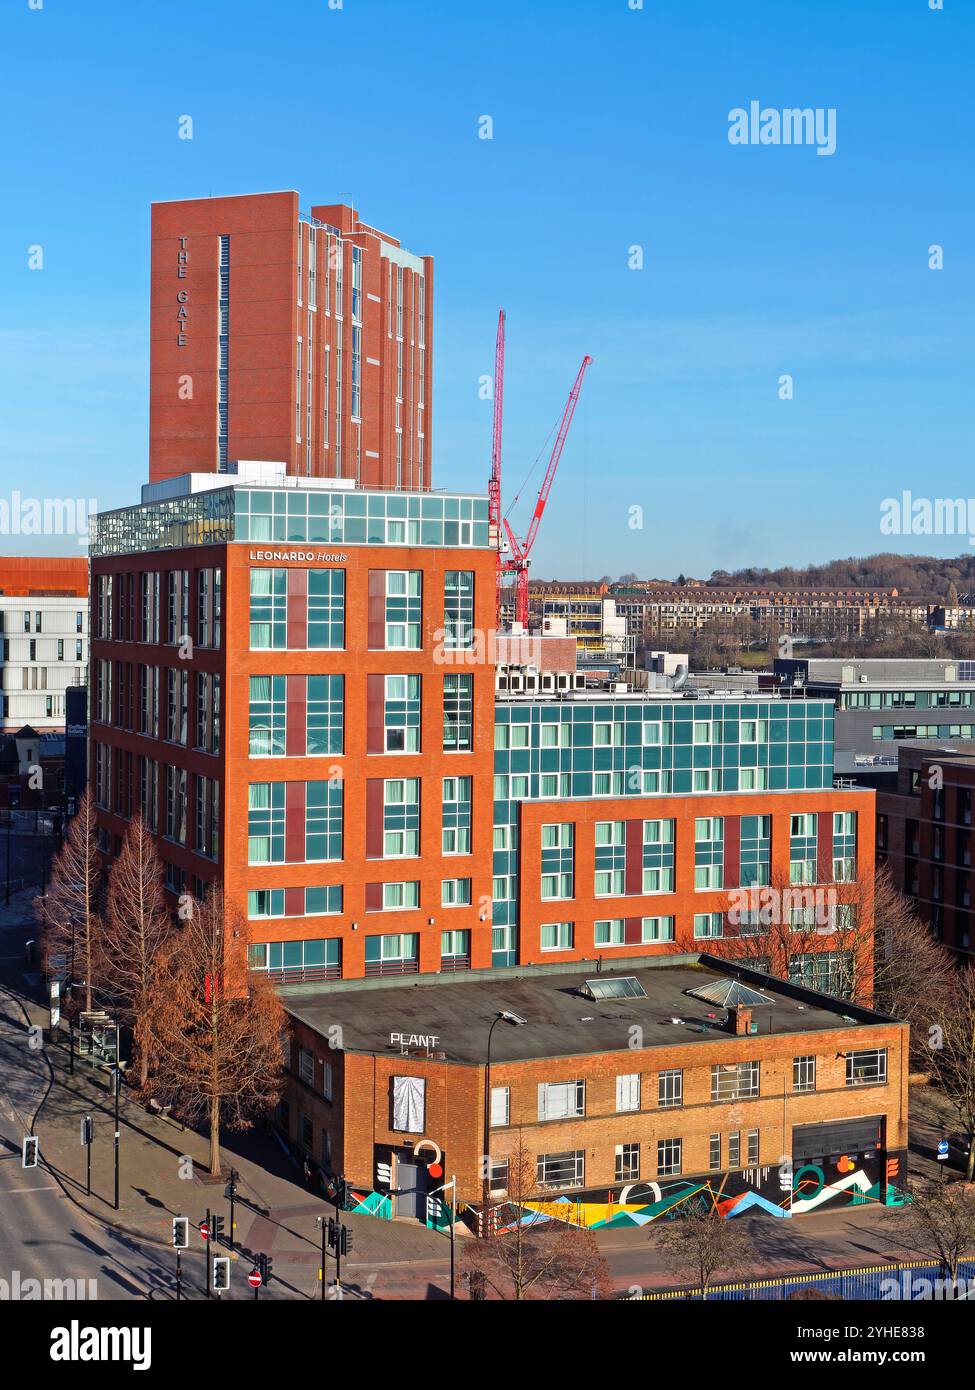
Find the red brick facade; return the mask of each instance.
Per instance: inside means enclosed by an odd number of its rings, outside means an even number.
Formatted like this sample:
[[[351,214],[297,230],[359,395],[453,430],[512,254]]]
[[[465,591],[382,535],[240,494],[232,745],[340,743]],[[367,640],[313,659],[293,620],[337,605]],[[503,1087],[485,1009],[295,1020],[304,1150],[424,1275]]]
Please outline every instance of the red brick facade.
[[[252,921],[250,939],[265,942],[338,937],[343,941],[343,976],[363,976],[366,935],[406,932],[419,934],[419,971],[440,971],[440,933],[447,928],[470,931],[470,965],[475,968],[491,964],[493,720],[494,672],[488,665],[451,666],[440,661],[446,570],[475,572],[474,626],[487,631],[493,615],[494,556],[492,551],[351,546],[322,566],[345,571],[345,646],[343,650],[250,650],[250,576],[253,568],[285,568],[292,588],[317,562],[285,560],[286,547],[261,548],[240,544],[95,560],[95,581],[112,576],[112,640],[95,636],[92,657],[97,687],[101,662],[112,663],[111,722],[100,718],[97,695],[93,705],[93,761],[97,769],[100,746],[113,750],[102,793],[101,822],[117,848],[140,795],[140,757],[160,766],[156,814],[161,858],[181,871],[191,892],[196,881],[221,881],[231,901],[246,912],[249,890],[343,885],[343,911],[337,915]],[[251,675],[331,675],[344,675],[344,754],[325,757],[249,757],[249,692]],[[336,862],[302,864],[289,845],[288,864],[248,865],[248,797],[250,783],[288,783],[288,793],[332,776],[343,782],[344,856]],[[190,575],[189,613],[196,614],[201,569],[215,568],[222,574],[222,642],[216,650],[195,645],[191,659],[182,661],[177,645],[139,643],[137,603],[143,574],[161,573],[160,592],[166,594],[166,573],[185,569]],[[367,799],[370,782],[401,777],[421,779],[420,856],[393,860],[368,856]],[[421,650],[381,650],[370,643],[370,575],[397,569],[420,570],[423,590],[423,629]],[[370,681],[387,673],[421,676],[421,751],[415,755],[369,752]],[[452,856],[442,854],[441,798],[443,777],[472,778],[471,854]],[[445,673],[467,671],[473,682],[473,752],[443,752]],[[221,747],[215,756],[193,748],[192,725],[201,675],[221,677]],[[217,859],[193,851],[193,820],[199,779],[213,779],[220,785],[220,849]],[[188,672],[190,731],[185,745],[165,739],[167,671]],[[165,771],[168,764],[187,771],[187,844],[166,837]],[[419,908],[407,911],[370,911],[367,884],[419,880]],[[139,693],[143,666],[160,666],[159,739],[139,733]],[[441,908],[441,882],[453,878],[471,878],[471,905]]]
[[[430,486],[433,260],[406,253],[395,239],[363,223],[349,206],[314,206],[311,219],[300,218],[297,192],[154,203],[152,213],[150,437],[150,479],[158,481],[188,472],[221,472],[221,463],[252,459],[286,462],[290,474],[353,478],[370,487],[425,488]],[[221,405],[225,401],[226,431],[221,448]],[[221,283],[221,249],[226,259],[226,279]],[[353,264],[361,252],[361,283]],[[354,400],[354,371],[358,380],[359,401]]]
[[[780,887],[790,881],[790,821],[792,814],[818,814],[822,828],[831,828],[833,812],[854,811],[858,815],[856,882],[834,885],[832,865],[821,841],[817,888],[834,893],[837,901],[857,903],[862,894],[857,885],[871,882],[874,870],[874,793],[860,790],[670,796],[582,799],[563,802],[523,801],[520,811],[520,963],[550,963],[603,956],[609,961],[622,952],[594,943],[593,922],[600,919],[674,916],[675,941],[642,946],[628,942],[624,954],[653,956],[702,948],[692,935],[695,914],[728,912],[739,880],[734,835],[739,817],[759,815],[771,818],[770,884]],[[672,819],[675,823],[674,892],[643,895],[641,859],[623,897],[595,897],[595,823],[617,820],[635,823],[640,835],[643,819]],[[575,894],[570,901],[541,901],[539,893],[541,874],[541,826],[555,821],[573,823]],[[724,887],[701,892],[695,888],[695,820],[706,816],[724,819],[725,844]],[[574,949],[570,952],[541,951],[540,926],[566,917],[575,923]],[[830,937],[826,934],[815,946],[830,950]],[[716,940],[707,946],[720,954],[723,944]],[[726,925],[726,935],[732,939],[736,933]],[[733,941],[725,947],[736,954]]]
[[[741,1167],[775,1168],[792,1152],[793,1128],[882,1115],[884,1154],[902,1155],[907,1146],[908,1086],[907,1025],[879,1022],[868,1029],[844,1027],[838,1018],[835,1030],[744,1037],[634,1049],[621,1042],[620,1051],[492,1064],[490,1086],[509,1088],[508,1124],[491,1129],[491,1160],[512,1158],[521,1143],[533,1154],[585,1151],[584,1190],[619,1197],[620,1183],[615,1171],[616,1145],[640,1144],[642,1182],[656,1180],[656,1145],[660,1139],[681,1138],[683,1175],[706,1174],[710,1167],[710,1136],[722,1135],[722,1169],[727,1169],[729,1135],[741,1134]],[[391,1151],[407,1159],[414,1139],[392,1129],[389,1096],[392,1077],[406,1074],[426,1082],[426,1137],[442,1149],[446,1176],[457,1174],[460,1200],[480,1205],[484,1124],[484,1067],[450,1061],[342,1051],[299,1019],[294,1021],[292,1077],[289,1081],[287,1123],[291,1139],[317,1163],[345,1176],[361,1192],[376,1188],[376,1157]],[[746,1060],[760,1063],[761,1096],[730,1103],[711,1101],[711,1067]],[[570,1120],[538,1121],[538,1085],[584,1079],[586,1116]],[[887,1048],[887,1082],[853,1089],[845,1085],[846,1049]],[[658,1103],[658,1075],[671,1068],[683,1071],[682,1105],[669,1110]],[[616,1077],[639,1072],[639,1108],[623,1115],[617,1110]],[[816,1057],[816,1087],[809,1095],[793,1092],[793,1060],[801,1056]],[[298,1077],[297,1057],[302,1048],[315,1057],[315,1081],[308,1085]],[[747,1165],[745,1135],[758,1130],[758,1164]],[[890,1182],[903,1181],[902,1159],[886,1169]],[[331,1069],[331,1100],[323,1095],[326,1062]],[[367,1010],[369,994],[358,996]]]

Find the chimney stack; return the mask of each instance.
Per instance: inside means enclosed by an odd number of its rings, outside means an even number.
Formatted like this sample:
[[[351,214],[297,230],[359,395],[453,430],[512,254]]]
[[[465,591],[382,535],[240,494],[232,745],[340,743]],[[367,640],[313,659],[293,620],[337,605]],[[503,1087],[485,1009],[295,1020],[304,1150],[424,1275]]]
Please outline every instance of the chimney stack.
[[[728,1021],[731,1031],[737,1036],[746,1036],[751,1032],[752,1020],[752,1011],[750,1007],[739,1006],[730,1008]]]

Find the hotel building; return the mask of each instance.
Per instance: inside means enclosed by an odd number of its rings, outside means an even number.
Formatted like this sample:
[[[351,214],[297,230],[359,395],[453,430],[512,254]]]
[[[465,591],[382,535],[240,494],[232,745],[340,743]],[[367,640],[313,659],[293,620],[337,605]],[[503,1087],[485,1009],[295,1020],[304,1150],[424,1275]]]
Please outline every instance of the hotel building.
[[[297,192],[285,192],[156,203],[152,209],[150,405],[150,480],[160,481],[189,472],[227,472],[235,459],[284,460],[290,475],[347,480],[382,489],[424,489],[430,486],[433,260],[410,253],[395,238],[363,222],[352,208],[341,204],[313,206],[309,215],[300,212]]]
[[[169,890],[198,892],[217,879],[248,919],[252,964],[279,977],[337,978],[409,969],[427,972],[490,964],[494,673],[492,667],[450,661],[492,623],[495,567],[485,499],[445,494],[370,491],[287,476],[282,466],[265,465],[227,478],[200,475],[147,486],[145,504],[98,517],[93,550],[92,778],[107,853],[117,852],[129,818],[138,807],[158,835]]]
[[[434,493],[387,493],[289,477],[281,465],[243,465],[236,477],[192,476],[146,487],[143,505],[97,517],[93,550],[93,778],[106,851],[115,851],[137,806],[157,832],[171,892],[196,891],[217,878],[247,917],[251,965],[285,982],[486,968],[701,949],[744,934],[729,918],[730,894],[743,887],[826,888],[842,903],[873,870],[873,792],[833,787],[832,704],[826,700],[715,699],[587,685],[550,673],[551,691],[521,693],[509,667],[503,682],[482,639],[492,629],[494,559],[484,498]],[[844,968],[822,932],[814,956],[791,967],[820,988],[838,987]]]

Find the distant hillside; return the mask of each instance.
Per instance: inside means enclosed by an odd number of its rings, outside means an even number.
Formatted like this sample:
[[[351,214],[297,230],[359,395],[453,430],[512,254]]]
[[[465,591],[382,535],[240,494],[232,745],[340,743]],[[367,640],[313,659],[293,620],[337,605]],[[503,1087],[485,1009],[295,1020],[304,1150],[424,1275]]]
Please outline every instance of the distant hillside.
[[[961,602],[975,603],[975,550],[953,558],[892,554],[888,553],[833,561],[803,568],[784,567],[776,569],[749,567],[733,571],[715,570],[706,581],[681,575],[673,579],[650,579],[630,573],[614,578],[609,575],[587,580],[532,580],[532,590],[539,591],[549,586],[597,589],[600,584],[637,582],[663,585],[688,583],[719,588],[765,587],[786,589],[809,588],[829,588],[896,589],[901,597],[932,603],[952,600],[952,585]]]
[[[773,569],[751,567],[731,572],[718,570],[712,573],[707,583],[715,587],[771,586],[785,588],[844,588],[897,589],[900,595],[927,601],[939,601],[945,598],[952,584],[960,596],[975,590],[975,553],[949,558],[892,554],[886,553],[863,558],[854,557],[799,569],[788,567]]]

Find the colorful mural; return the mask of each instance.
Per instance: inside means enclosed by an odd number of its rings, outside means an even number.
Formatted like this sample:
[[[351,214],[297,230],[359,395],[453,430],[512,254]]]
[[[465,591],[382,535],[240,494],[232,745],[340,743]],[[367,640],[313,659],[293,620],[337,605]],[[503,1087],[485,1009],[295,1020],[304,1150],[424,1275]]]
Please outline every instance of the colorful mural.
[[[837,1176],[827,1175],[824,1164],[804,1164],[788,1177],[789,1170],[766,1167],[699,1179],[631,1184],[622,1188],[616,1198],[597,1200],[596,1194],[514,1204],[499,1209],[498,1231],[546,1220],[559,1220],[593,1229],[645,1225],[660,1219],[672,1219],[689,1205],[701,1211],[715,1210],[727,1219],[758,1209],[778,1218],[792,1218],[831,1204],[901,1206],[911,1199],[891,1181],[901,1172],[901,1158],[892,1157],[885,1162],[883,1178],[869,1174],[866,1166],[854,1167],[851,1158],[842,1155],[834,1164]],[[880,1167],[875,1160],[869,1167]]]
[[[354,1204],[348,1209],[354,1214],[364,1214],[371,1215],[384,1220],[392,1220],[393,1214],[393,1205],[392,1200],[388,1193],[351,1191],[349,1195]]]
[[[793,1171],[788,1165],[762,1167],[704,1177],[626,1184],[617,1192],[585,1193],[578,1197],[560,1196],[549,1201],[505,1202],[492,1209],[492,1227],[497,1233],[554,1219],[592,1229],[643,1226],[658,1220],[673,1219],[689,1206],[701,1211],[715,1210],[727,1220],[757,1209],[777,1218],[789,1219],[828,1206],[855,1206],[872,1204],[893,1207],[907,1204],[911,1197],[894,1183],[904,1169],[903,1156],[878,1153],[802,1164]],[[355,1191],[351,1211],[392,1220],[393,1204],[387,1193]],[[477,1210],[465,1203],[458,1204],[458,1218],[477,1230]],[[449,1227],[447,1214],[427,1211],[426,1224],[436,1230]]]

